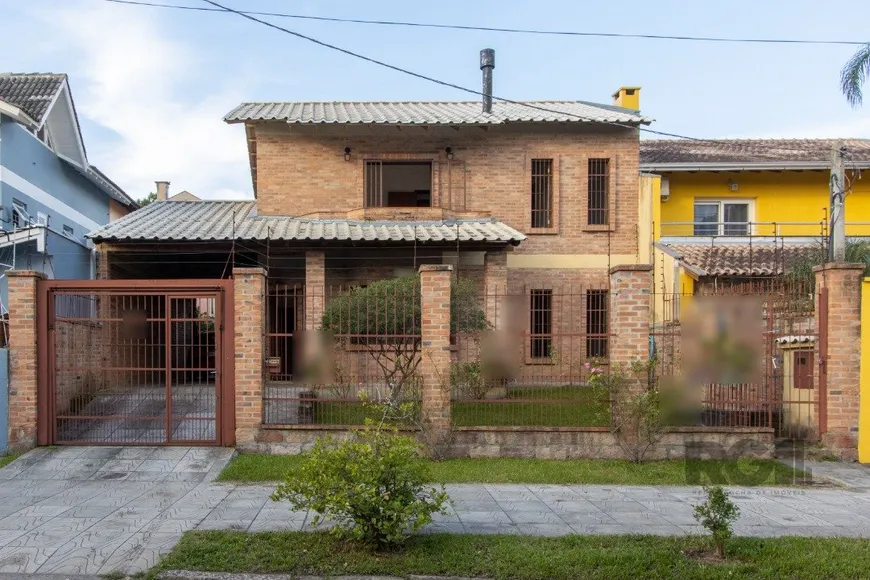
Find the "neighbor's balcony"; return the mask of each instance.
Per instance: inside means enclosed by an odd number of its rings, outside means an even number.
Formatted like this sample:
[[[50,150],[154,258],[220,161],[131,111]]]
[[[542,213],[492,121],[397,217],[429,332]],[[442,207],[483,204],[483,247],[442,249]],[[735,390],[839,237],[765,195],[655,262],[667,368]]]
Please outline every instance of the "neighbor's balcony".
[[[749,242],[779,241],[799,243],[825,239],[829,234],[829,225],[827,221],[803,222],[661,222],[659,236],[661,240],[676,243],[711,243],[717,240],[737,243],[742,241]],[[870,222],[846,222],[846,233],[847,237],[870,238]]]

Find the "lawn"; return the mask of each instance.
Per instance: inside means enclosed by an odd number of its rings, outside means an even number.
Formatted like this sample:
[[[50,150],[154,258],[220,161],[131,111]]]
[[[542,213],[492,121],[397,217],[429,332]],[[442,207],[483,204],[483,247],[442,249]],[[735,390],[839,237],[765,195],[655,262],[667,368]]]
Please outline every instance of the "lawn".
[[[680,485],[710,483],[738,485],[790,485],[803,478],[803,473],[792,469],[777,461],[742,458],[735,460],[686,460],[654,461],[637,464],[622,460],[555,460],[533,459],[455,459],[439,461],[424,460],[430,465],[433,482],[448,483],[515,483],[665,485]],[[258,482],[283,480],[286,473],[295,469],[302,459],[298,456],[240,454],[220,474],[218,481]],[[701,479],[692,479],[695,474]]]
[[[248,534],[241,532],[196,531],[186,533],[178,545],[149,575],[173,569],[221,572],[342,575],[350,574],[407,576],[411,574],[488,577],[498,580],[649,579],[804,579],[851,579],[865,577],[870,569],[870,542],[859,539],[803,538],[735,538],[729,544],[729,559],[723,562],[701,561],[690,555],[707,547],[706,539],[695,537],[672,538],[648,536],[574,536],[547,538],[523,536],[421,535],[412,537],[404,550],[378,553],[338,541],[327,533],[279,532]]]
[[[16,459],[21,455],[19,454],[8,454],[10,455],[0,456],[0,468],[4,467]]]
[[[573,427],[606,426],[608,418],[607,390],[586,386],[562,386],[558,387],[512,387],[506,398],[482,401],[454,400],[452,404],[452,418],[454,426],[566,426]],[[374,417],[374,409],[364,407],[362,403],[332,402],[324,400],[315,403],[315,423],[326,425],[363,425],[365,417]]]

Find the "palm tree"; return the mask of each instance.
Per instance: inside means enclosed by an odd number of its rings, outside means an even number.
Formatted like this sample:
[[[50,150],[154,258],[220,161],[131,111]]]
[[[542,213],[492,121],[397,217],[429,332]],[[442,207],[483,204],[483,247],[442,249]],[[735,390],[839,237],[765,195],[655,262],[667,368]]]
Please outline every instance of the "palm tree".
[[[841,71],[840,87],[849,104],[856,108],[862,105],[863,97],[862,90],[865,80],[870,74],[870,43],[859,49],[846,64]]]

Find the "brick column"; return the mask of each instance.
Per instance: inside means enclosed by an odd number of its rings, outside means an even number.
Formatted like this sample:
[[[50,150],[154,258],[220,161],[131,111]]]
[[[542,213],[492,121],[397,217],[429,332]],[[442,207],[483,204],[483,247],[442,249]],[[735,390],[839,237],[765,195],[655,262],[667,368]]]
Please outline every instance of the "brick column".
[[[305,331],[316,330],[320,325],[323,318],[326,288],[325,279],[325,253],[321,251],[307,251],[305,257]]]
[[[37,404],[38,396],[37,301],[37,283],[44,278],[39,272],[10,270],[5,273],[8,279],[9,319],[9,352],[10,370],[9,377],[8,442],[10,451],[23,451],[34,447],[37,443]]]
[[[104,243],[96,244],[96,279],[101,280],[106,280],[111,278],[110,271],[109,256],[110,254],[108,244]]]
[[[421,280],[421,325],[422,347],[420,369],[422,380],[422,397],[421,416],[425,431],[426,442],[430,444],[442,443],[449,439],[451,427],[450,388],[450,286],[453,268],[449,265],[424,265],[419,268]]]
[[[262,422],[262,402],[264,387],[266,304],[266,271],[262,268],[253,268],[237,268],[233,269],[235,330],[234,346],[235,350],[235,396],[236,442],[240,447],[254,442]]]
[[[499,329],[505,315],[503,311],[504,305],[504,297],[507,293],[508,272],[507,267],[507,253],[503,250],[487,251],[485,255],[484,268],[484,295],[485,311],[487,319],[494,329]]]
[[[827,289],[827,360],[823,361],[827,375],[826,397],[821,397],[827,416],[827,430],[822,436],[823,443],[843,459],[854,460],[857,456],[857,445],[860,393],[861,323],[860,319],[861,297],[861,282],[864,268],[863,264],[830,263],[815,268],[816,296],[822,288]]]
[[[633,360],[647,360],[649,352],[649,336],[652,278],[653,265],[620,265],[610,268],[610,304],[609,351],[611,363],[629,363]]]

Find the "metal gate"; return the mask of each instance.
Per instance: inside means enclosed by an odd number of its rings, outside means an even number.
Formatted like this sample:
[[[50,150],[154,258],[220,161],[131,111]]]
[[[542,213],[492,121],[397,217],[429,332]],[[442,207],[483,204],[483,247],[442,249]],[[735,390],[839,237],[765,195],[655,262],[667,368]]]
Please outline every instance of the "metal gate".
[[[38,287],[39,345],[39,443],[66,445],[232,445],[234,425],[232,386],[233,367],[232,286],[228,280],[107,280],[103,281],[41,281]]]

